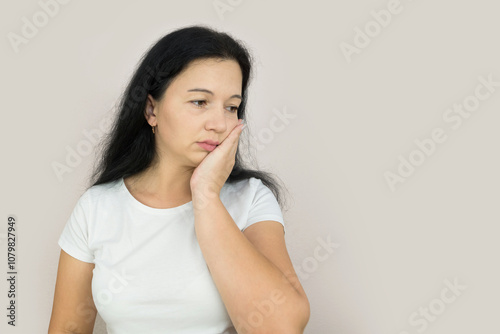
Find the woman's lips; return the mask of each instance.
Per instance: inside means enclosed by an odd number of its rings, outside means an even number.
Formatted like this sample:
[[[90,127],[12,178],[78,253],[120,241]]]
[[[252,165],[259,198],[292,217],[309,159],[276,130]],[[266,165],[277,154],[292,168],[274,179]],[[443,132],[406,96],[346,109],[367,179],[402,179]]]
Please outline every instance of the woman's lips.
[[[208,151],[212,151],[218,146],[214,145],[211,145],[204,142],[198,142],[197,144],[204,149]]]

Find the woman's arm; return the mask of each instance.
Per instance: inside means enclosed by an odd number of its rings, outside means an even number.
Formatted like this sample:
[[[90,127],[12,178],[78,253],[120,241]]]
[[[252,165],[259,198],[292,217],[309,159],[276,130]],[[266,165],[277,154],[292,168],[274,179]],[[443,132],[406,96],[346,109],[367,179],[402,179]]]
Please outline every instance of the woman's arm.
[[[63,250],[61,250],[59,262],[51,317],[48,330],[48,334],[61,334],[65,333],[78,334],[92,334],[95,322],[97,311],[93,301],[91,287],[92,274],[95,264],[83,262],[72,257]]]
[[[194,205],[195,228],[198,241],[206,262],[233,324],[239,333],[284,333],[289,334],[302,333],[309,319],[309,302],[296,276],[285,246],[283,228],[279,222],[260,222],[252,225],[245,232],[251,228],[252,237],[259,235],[258,249],[239,229],[218,196],[206,196],[208,202],[203,205]],[[260,250],[266,251],[267,257]]]

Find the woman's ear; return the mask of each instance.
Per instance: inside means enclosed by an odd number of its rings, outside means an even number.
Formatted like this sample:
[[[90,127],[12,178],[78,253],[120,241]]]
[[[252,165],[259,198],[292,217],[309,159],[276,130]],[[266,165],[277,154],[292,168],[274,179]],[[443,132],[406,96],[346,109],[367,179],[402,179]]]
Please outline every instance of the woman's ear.
[[[156,103],[150,94],[148,94],[148,98],[146,102],[146,107],[144,113],[146,119],[151,126],[156,126],[156,115],[154,112]]]

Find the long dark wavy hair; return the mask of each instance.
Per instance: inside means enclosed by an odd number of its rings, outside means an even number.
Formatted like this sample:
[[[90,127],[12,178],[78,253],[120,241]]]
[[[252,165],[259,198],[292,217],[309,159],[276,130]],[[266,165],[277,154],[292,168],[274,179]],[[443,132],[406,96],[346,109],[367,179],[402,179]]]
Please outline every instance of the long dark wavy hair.
[[[247,91],[252,72],[252,57],[242,41],[236,40],[228,34],[203,25],[193,25],[176,30],[162,37],[143,55],[140,62],[120,99],[117,113],[114,118],[109,132],[105,134],[99,145],[101,153],[96,154],[98,158],[94,164],[89,187],[110,182],[136,174],[148,168],[157,154],[155,147],[155,138],[150,126],[144,115],[148,93],[156,100],[161,100],[173,79],[179,74],[194,60],[205,59],[235,60],[239,64],[242,74],[242,100],[237,112],[239,119],[246,120]],[[226,183],[230,183],[252,177],[259,179],[273,192],[283,212],[286,197],[282,196],[282,190],[286,190],[272,173],[247,167],[242,159],[240,147],[245,133],[242,133],[235,158],[235,163]],[[248,150],[245,156],[255,161]],[[250,148],[250,143],[247,139],[247,148]],[[247,125],[247,135],[250,130]]]

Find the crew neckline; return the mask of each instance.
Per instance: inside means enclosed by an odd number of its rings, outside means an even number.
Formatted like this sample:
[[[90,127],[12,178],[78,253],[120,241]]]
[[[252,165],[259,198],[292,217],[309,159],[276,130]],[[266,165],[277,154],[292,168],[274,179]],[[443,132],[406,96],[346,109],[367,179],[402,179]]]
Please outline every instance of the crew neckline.
[[[121,177],[119,183],[120,181],[120,187],[126,195],[130,203],[135,207],[143,211],[154,214],[159,214],[161,215],[178,213],[192,208],[192,200],[179,206],[171,208],[154,208],[146,205],[137,200],[130,192],[126,186],[124,182],[124,177]]]

